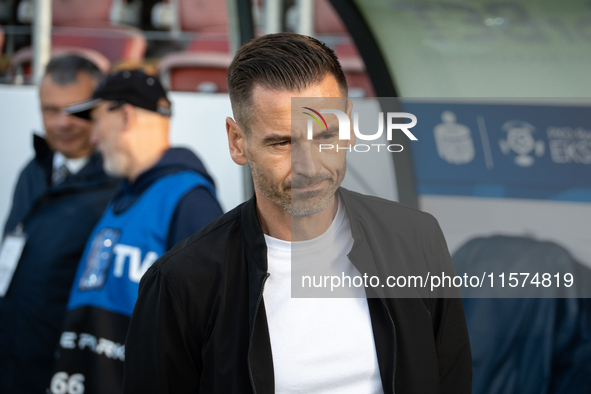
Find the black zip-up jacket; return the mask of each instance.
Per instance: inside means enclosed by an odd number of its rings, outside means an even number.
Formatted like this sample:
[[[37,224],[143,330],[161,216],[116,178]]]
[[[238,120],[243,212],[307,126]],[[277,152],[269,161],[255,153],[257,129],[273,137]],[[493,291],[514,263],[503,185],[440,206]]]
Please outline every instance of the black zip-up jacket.
[[[267,249],[256,211],[256,202],[254,198],[234,209],[179,244],[155,263],[143,277],[127,338],[124,389],[125,393],[249,393],[268,394],[274,392],[273,361],[263,297],[264,284],[267,278]],[[469,342],[461,299],[382,298],[367,298],[384,393],[433,393],[470,394],[472,369]],[[445,241],[437,222],[431,215],[388,201],[351,192],[341,188],[339,194],[350,220],[354,244],[348,257],[361,273],[359,262],[369,260],[378,271],[383,264],[417,265],[440,265],[451,275],[454,271]]]

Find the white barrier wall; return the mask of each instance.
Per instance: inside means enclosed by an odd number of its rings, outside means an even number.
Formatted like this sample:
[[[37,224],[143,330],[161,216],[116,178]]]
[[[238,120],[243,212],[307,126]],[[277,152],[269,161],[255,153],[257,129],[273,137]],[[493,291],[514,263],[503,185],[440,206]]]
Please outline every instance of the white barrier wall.
[[[18,176],[23,167],[33,156],[32,137],[33,131],[40,133],[42,129],[42,123],[36,87],[29,86],[19,87],[0,85],[0,197],[0,224],[2,232],[11,205],[12,197]]]
[[[522,199],[468,197],[462,196],[442,196],[431,195],[419,197],[420,208],[434,215],[438,220],[446,238],[449,249],[453,253],[471,239],[481,236],[503,235],[532,237],[537,240],[554,242],[564,247],[581,263],[591,267],[591,204],[585,203]]]

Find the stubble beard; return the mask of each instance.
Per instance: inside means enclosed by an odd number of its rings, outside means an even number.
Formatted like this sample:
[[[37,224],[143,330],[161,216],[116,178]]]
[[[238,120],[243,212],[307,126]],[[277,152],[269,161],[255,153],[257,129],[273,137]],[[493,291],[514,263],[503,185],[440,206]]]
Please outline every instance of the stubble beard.
[[[253,180],[262,195],[281,207],[291,215],[298,217],[309,216],[320,212],[327,208],[330,203],[333,196],[344,178],[346,171],[346,161],[343,162],[343,166],[336,171],[336,180],[327,173],[322,173],[312,177],[298,176],[296,186],[301,187],[312,186],[324,181],[330,184],[326,187],[318,191],[313,191],[301,193],[295,197],[292,196],[292,179],[281,184],[275,185],[273,181],[263,169],[259,166],[253,158],[251,153],[247,150],[246,154],[251,170]]]

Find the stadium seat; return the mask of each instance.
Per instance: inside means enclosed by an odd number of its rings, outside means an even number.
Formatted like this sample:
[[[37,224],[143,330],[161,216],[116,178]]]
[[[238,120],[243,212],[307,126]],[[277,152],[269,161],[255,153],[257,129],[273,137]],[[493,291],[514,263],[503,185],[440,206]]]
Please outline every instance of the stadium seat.
[[[33,55],[31,48],[23,48],[15,53],[11,60],[9,69],[12,80],[16,82],[25,83],[30,83],[32,71],[31,67]],[[104,73],[108,73],[111,67],[111,62],[103,55],[95,50],[77,47],[52,47],[51,57],[55,57],[72,54],[86,58],[92,62]]]
[[[59,51],[70,50],[74,48],[88,49],[99,53],[108,59],[109,63],[126,62],[138,62],[143,60],[147,45],[145,37],[139,29],[121,25],[113,25],[112,22],[117,22],[130,16],[128,11],[133,8],[138,8],[136,3],[131,7],[127,7],[130,3],[126,0],[100,0],[96,1],[80,0],[52,0],[52,49]],[[30,49],[24,48],[17,52],[10,68],[12,78],[17,70],[27,79],[27,65],[30,61]],[[19,4],[19,21],[23,23],[32,18],[34,11],[33,0],[22,0]]]
[[[58,47],[79,47],[93,49],[101,53],[112,62],[124,60],[142,60],[146,49],[146,39],[140,30],[130,27],[114,26],[110,28],[62,27],[54,28],[52,35],[52,45]]]
[[[152,27],[159,28],[172,29],[175,22],[178,18],[179,29],[183,31],[194,32],[202,32],[225,33],[228,29],[228,21],[225,1],[193,0],[179,0],[175,3],[172,3],[168,0],[163,0],[152,7]]]
[[[139,61],[143,59],[146,47],[146,39],[138,29],[127,27],[95,28],[75,27],[55,27],[52,34],[52,51],[62,52],[74,50],[96,52],[107,59],[109,64],[121,61]],[[23,48],[15,53],[10,65],[11,76],[23,75],[27,82],[29,74],[27,66],[30,62],[32,57],[30,48]]]
[[[96,1],[78,0],[52,0],[52,26],[68,26],[98,22],[101,23],[126,24],[137,25],[139,22],[139,15],[141,3],[136,1],[130,2],[127,0],[100,0]],[[34,0],[21,0],[18,6],[17,18],[20,23],[31,23],[34,16]]]
[[[158,71],[161,79],[165,86],[174,91],[187,91],[207,93],[228,93],[226,77],[226,71],[232,59],[231,55],[227,53],[204,52],[200,53],[190,52],[171,53],[161,61]]]
[[[169,54],[162,59],[159,68],[159,73],[163,81],[171,90],[199,92],[227,92],[226,71],[231,61],[226,5],[225,1],[191,0],[178,0],[178,18],[181,31],[196,33],[195,38],[188,42],[185,51]]]
[[[178,0],[179,10],[179,21],[181,31],[198,33],[195,38],[188,43],[186,50],[192,52],[217,52],[228,53],[230,49],[228,30],[228,21],[226,5],[226,1],[190,0]]]
[[[208,52],[229,53],[230,47],[229,37],[227,33],[202,33],[195,39],[189,42],[186,48],[186,51],[195,52]]]
[[[169,54],[162,58],[159,67],[159,74],[169,89],[179,91],[223,92],[227,92],[226,71],[231,61],[229,40],[227,34],[221,33],[205,33],[190,42],[184,51]]]
[[[196,0],[178,0],[179,8],[179,17],[181,31],[191,31],[205,33],[205,32],[218,33],[226,33],[228,30],[228,21],[226,5],[226,1]]]
[[[109,22],[111,9],[113,4],[113,0],[97,0],[93,1],[83,0],[52,0],[52,22],[53,26],[63,26],[78,25],[87,22]]]

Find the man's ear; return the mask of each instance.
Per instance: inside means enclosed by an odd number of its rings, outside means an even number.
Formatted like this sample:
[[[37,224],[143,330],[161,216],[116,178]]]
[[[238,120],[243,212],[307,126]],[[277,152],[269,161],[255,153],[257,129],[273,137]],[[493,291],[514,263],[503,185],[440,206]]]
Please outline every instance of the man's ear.
[[[356,136],[354,132],[353,125],[353,121],[352,114],[353,104],[351,100],[347,100],[347,106],[346,113],[350,120],[350,141],[349,139],[350,146],[354,146],[356,142]]]
[[[353,106],[353,104],[351,100],[347,100],[347,107],[346,112],[349,117],[350,119],[351,117]]]
[[[241,128],[231,117],[226,117],[226,128],[228,139],[229,148],[232,160],[239,165],[244,165],[248,163],[246,152],[246,136],[244,132]]]
[[[136,121],[137,114],[134,107],[130,104],[126,103],[122,106],[123,120],[123,130],[129,130],[133,126]]]

